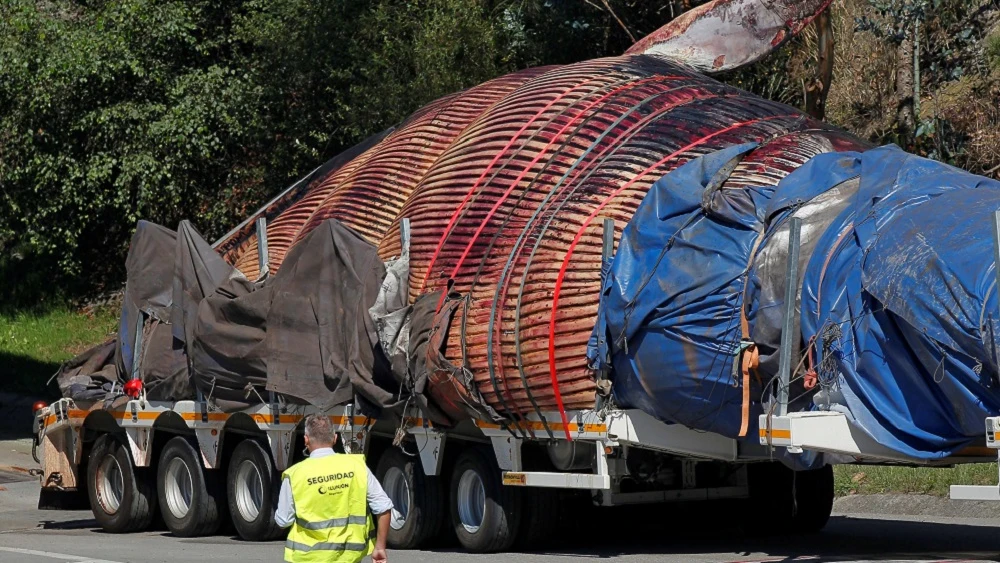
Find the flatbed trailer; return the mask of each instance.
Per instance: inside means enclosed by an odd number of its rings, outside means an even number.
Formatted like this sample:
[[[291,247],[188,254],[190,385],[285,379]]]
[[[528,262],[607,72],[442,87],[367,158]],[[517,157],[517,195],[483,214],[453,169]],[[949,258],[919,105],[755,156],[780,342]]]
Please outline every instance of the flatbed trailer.
[[[341,452],[364,453],[394,504],[389,544],[396,548],[413,548],[453,529],[463,547],[473,552],[509,549],[516,540],[544,538],[560,520],[560,511],[586,504],[608,506],[688,501],[730,500],[772,505],[775,517],[800,530],[815,530],[824,525],[832,507],[833,487],[830,467],[813,472],[815,479],[798,479],[796,498],[781,502],[777,491],[792,490],[793,473],[771,459],[766,448],[747,448],[747,443],[657,420],[638,410],[571,411],[564,426],[555,415],[504,426],[471,420],[449,429],[437,428],[414,410],[402,418],[378,420],[357,414],[352,404],[323,412],[333,422]],[[41,468],[40,509],[89,505],[101,527],[110,532],[138,531],[152,524],[158,510],[169,529],[179,536],[213,533],[229,519],[242,539],[269,540],[281,536],[273,517],[280,472],[303,457],[302,419],[316,408],[277,401],[234,412],[222,412],[206,401],[159,402],[124,397],[110,407],[62,399],[36,412],[35,433]],[[778,486],[784,478],[790,487]]]
[[[339,451],[363,454],[394,504],[388,543],[393,548],[415,548],[452,533],[467,551],[499,551],[548,537],[569,512],[587,505],[606,506],[715,501],[748,503],[742,523],[754,532],[807,532],[822,529],[832,509],[834,491],[832,466],[795,473],[776,460],[776,456],[820,452],[832,463],[887,464],[938,466],[996,461],[1000,417],[988,419],[984,440],[947,458],[927,461],[904,456],[872,440],[842,413],[826,411],[788,412],[791,347],[783,338],[780,369],[771,399],[777,410],[759,417],[759,441],[739,440],[660,421],[638,409],[619,409],[598,392],[593,408],[559,413],[538,411],[521,420],[497,424],[468,419],[452,428],[438,428],[412,407],[399,416],[377,419],[362,415],[352,403],[325,411],[270,395],[267,402],[225,413],[208,400],[147,401],[141,388],[138,396],[121,395],[112,401],[76,402],[66,397],[35,412],[35,444],[41,466],[40,508],[89,507],[103,530],[120,533],[146,529],[158,515],[176,536],[211,535],[230,520],[238,535],[247,540],[272,540],[284,534],[273,519],[281,471],[304,457],[302,421],[309,413],[329,416],[337,434]],[[952,498],[1000,499],[1000,487],[954,487]],[[790,256],[798,252],[797,219],[793,219]],[[794,296],[786,296],[785,324],[794,313]],[[796,260],[789,260],[787,279],[796,279]]]

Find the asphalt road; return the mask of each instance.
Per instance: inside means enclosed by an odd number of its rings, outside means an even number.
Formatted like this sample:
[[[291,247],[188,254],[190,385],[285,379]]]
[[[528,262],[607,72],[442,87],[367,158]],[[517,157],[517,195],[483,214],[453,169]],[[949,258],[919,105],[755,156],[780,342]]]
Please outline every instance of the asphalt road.
[[[681,506],[666,506],[661,513],[639,522],[611,512],[605,518],[600,510],[581,516],[578,531],[547,550],[499,555],[470,555],[448,548],[426,551],[390,551],[392,563],[487,562],[561,563],[582,559],[630,562],[871,561],[917,560],[926,561],[1000,560],[1000,519],[971,518],[883,517],[872,515],[836,515],[822,534],[806,537],[751,537],[738,532],[739,519],[759,517],[753,514],[715,513],[694,515]],[[212,561],[241,563],[282,560],[281,543],[250,543],[223,536],[189,539],[175,538],[166,530],[127,535],[110,535],[99,531],[88,512],[37,511],[36,507],[38,485],[18,469],[33,466],[26,442],[0,441],[0,563],[29,563],[73,562],[78,563],[172,562]]]

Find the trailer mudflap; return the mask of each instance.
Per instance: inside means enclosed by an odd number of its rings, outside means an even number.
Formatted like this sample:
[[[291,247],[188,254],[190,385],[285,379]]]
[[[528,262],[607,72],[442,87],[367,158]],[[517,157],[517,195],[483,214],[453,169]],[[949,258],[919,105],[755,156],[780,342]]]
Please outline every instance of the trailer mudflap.
[[[90,508],[88,496],[86,491],[74,488],[72,489],[62,489],[54,487],[44,487],[40,489],[38,505],[38,510],[89,510]]]

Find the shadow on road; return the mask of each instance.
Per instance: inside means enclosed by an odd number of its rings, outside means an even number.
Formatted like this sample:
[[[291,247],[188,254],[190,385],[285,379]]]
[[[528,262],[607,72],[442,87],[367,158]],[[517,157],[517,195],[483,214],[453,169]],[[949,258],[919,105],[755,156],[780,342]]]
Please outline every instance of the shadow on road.
[[[743,561],[813,561],[966,560],[1000,560],[1000,535],[996,527],[958,524],[875,519],[834,516],[823,533],[803,536],[779,535],[760,537],[747,535],[739,530],[739,519],[761,517],[754,514],[720,514],[714,520],[678,521],[684,514],[665,515],[660,521],[649,520],[637,524],[621,518],[606,519],[588,519],[580,522],[577,532],[564,532],[545,548],[511,553],[530,554],[535,558],[546,555],[590,559],[609,559],[629,555],[652,556],[669,555],[673,561],[689,556],[692,560]],[[40,522],[42,528],[62,530],[91,529],[94,533],[103,534],[92,518],[63,522]],[[212,537],[176,538],[180,543],[209,544],[245,543],[227,534]],[[442,555],[462,553],[456,547],[428,550]],[[277,542],[259,544],[263,548]],[[168,532],[162,537],[174,537]]]
[[[759,559],[750,554],[766,554],[768,561],[789,561],[805,557],[811,560],[830,561],[922,559],[1000,560],[1000,536],[997,527],[893,520],[878,520],[835,515],[822,533],[796,536],[779,534],[765,537],[748,536],[739,531],[736,523],[742,518],[761,518],[758,514],[719,514],[715,522],[705,520],[700,527],[667,525],[657,526],[653,521],[631,529],[611,521],[581,523],[580,533],[572,535],[572,541],[563,541],[548,549],[541,549],[530,553],[596,558],[608,558],[629,554],[644,554],[699,555],[731,552],[736,558]]]
[[[474,557],[462,555],[453,539],[437,538],[437,547],[413,554],[421,561],[449,560],[508,561],[518,560],[545,561],[545,555],[589,559],[608,559],[631,555],[630,560],[709,561],[786,561],[801,560],[841,562],[854,561],[923,560],[1000,560],[1000,529],[995,520],[929,522],[916,520],[882,519],[854,516],[833,516],[823,533],[808,535],[782,535],[777,528],[771,536],[752,535],[742,531],[742,527],[752,519],[766,523],[766,514],[741,505],[701,503],[696,505],[666,504],[605,509],[582,507],[561,520],[561,529],[550,537],[546,546],[535,549],[510,550],[511,555],[497,559],[491,556]],[[98,535],[104,535],[88,512],[80,512],[60,521],[49,520],[44,513],[38,513],[38,527],[51,530],[88,530]],[[248,543],[234,538],[231,530],[222,530],[214,536],[193,538],[173,538],[161,522],[147,531],[182,543],[236,545]],[[255,544],[266,550],[278,549],[281,542]]]
[[[91,518],[89,519],[83,519],[64,521],[54,521],[52,520],[40,522],[40,527],[44,529],[61,530],[69,530],[92,529],[95,531],[100,531],[97,527],[97,522]]]
[[[36,400],[52,401],[58,398],[59,393],[54,384],[46,386],[46,382],[60,367],[59,363],[45,362],[23,355],[0,351],[0,410],[0,440],[18,439],[31,437],[33,416],[32,405]]]

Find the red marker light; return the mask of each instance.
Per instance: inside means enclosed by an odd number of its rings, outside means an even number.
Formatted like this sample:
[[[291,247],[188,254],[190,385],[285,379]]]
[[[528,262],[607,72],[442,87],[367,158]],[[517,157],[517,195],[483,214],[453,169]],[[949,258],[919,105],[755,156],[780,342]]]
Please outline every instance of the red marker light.
[[[140,395],[143,388],[143,382],[139,379],[132,379],[124,384],[123,389],[125,394],[133,399],[137,399]]]
[[[32,412],[35,413],[47,407],[48,406],[46,402],[44,401],[38,401],[33,404],[32,408]]]

